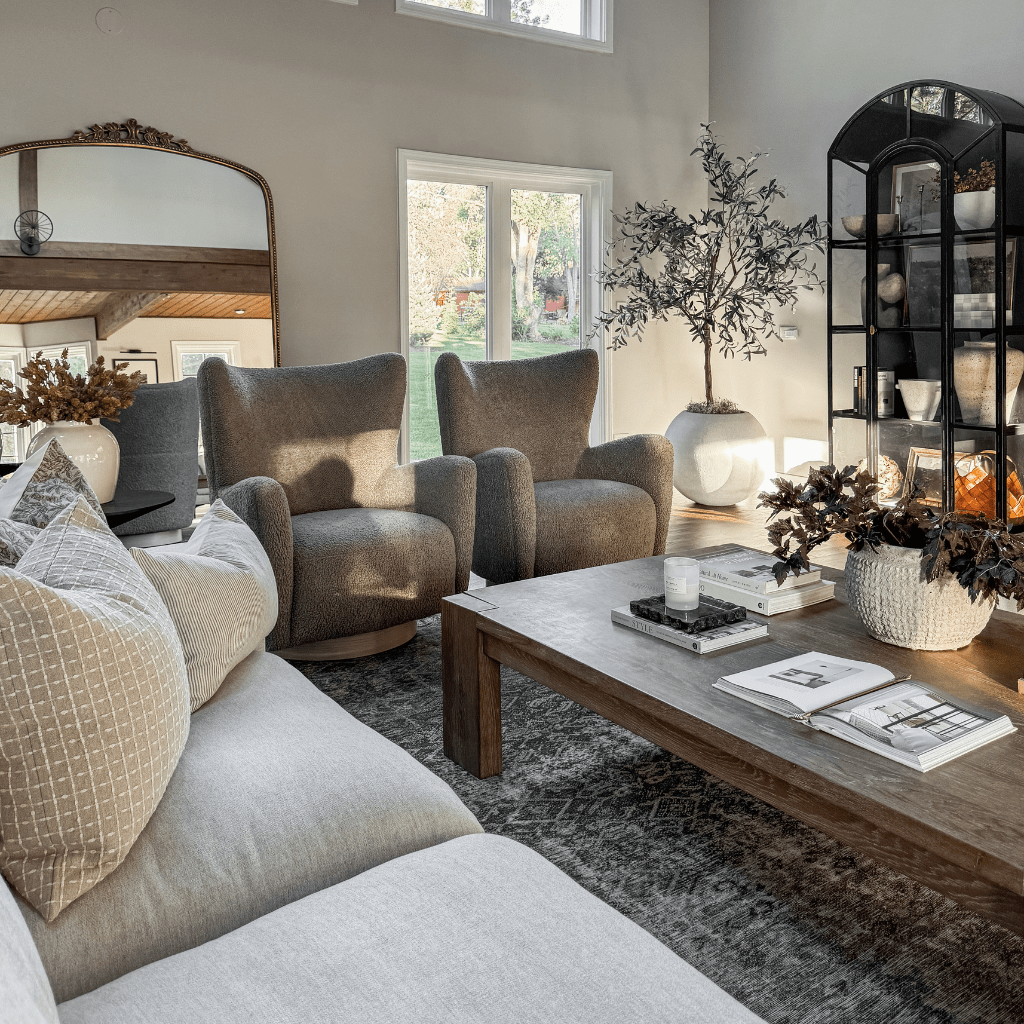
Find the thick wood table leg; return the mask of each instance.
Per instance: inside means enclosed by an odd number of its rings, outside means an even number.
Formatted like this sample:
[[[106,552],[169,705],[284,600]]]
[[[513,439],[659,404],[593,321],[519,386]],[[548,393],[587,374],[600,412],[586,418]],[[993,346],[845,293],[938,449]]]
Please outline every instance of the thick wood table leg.
[[[495,607],[468,594],[462,594],[444,599],[442,606],[443,741],[445,754],[477,777],[485,779],[502,771],[500,688],[500,664],[483,653],[483,633],[477,630],[477,611]]]

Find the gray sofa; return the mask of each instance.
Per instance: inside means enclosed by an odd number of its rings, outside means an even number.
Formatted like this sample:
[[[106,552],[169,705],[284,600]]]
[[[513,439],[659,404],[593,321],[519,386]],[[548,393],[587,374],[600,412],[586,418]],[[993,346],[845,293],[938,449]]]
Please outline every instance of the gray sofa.
[[[276,1024],[280,1022],[588,1022],[754,1022],[757,1018],[651,936],[588,893],[538,855],[508,840],[486,834],[448,786],[399,748],[354,719],[279,657],[256,652],[235,668],[213,698],[193,715],[188,743],[161,803],[122,865],[49,923],[0,885],[0,1018],[21,1024]]]

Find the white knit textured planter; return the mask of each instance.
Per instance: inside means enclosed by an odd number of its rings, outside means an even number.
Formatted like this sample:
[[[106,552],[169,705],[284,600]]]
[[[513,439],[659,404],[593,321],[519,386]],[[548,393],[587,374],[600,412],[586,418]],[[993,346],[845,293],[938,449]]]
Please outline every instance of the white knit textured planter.
[[[952,576],[931,582],[925,582],[922,550],[883,545],[877,552],[866,549],[848,552],[845,573],[845,584],[851,606],[861,619],[870,635],[886,643],[915,650],[954,650],[966,646],[985,628],[994,608],[994,599],[979,599],[972,604],[967,590]]]

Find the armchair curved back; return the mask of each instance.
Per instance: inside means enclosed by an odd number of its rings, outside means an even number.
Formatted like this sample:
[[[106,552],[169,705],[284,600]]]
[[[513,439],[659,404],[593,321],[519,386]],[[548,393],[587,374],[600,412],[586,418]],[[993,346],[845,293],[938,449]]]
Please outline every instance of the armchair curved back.
[[[202,427],[211,499],[220,489],[252,476],[267,476],[279,481],[285,491],[291,515],[368,505],[382,475],[395,465],[408,374],[403,356],[387,353],[342,363],[297,367],[255,368],[231,366],[218,357],[205,360],[198,373]]]
[[[440,354],[435,367],[435,383],[443,454],[473,457],[495,447],[509,447],[524,453],[530,462],[534,482],[573,478],[582,453],[589,447],[590,421],[598,388],[599,356],[593,349],[581,349],[548,356],[508,361],[464,362],[452,352]]]

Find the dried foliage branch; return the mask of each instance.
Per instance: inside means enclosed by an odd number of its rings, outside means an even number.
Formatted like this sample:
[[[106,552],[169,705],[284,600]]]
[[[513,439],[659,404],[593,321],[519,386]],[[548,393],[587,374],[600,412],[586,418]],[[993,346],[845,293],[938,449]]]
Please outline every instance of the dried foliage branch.
[[[17,426],[24,426],[37,422],[52,423],[62,421],[89,422],[100,417],[117,423],[119,411],[132,405],[136,389],[143,383],[144,376],[139,370],[129,375],[122,372],[129,364],[116,362],[108,369],[102,354],[88,369],[85,376],[72,373],[68,358],[68,349],[64,349],[60,358],[51,361],[44,358],[41,350],[18,374],[27,383],[23,392],[13,381],[0,378],[0,421]]]
[[[872,476],[851,466],[838,470],[833,465],[811,470],[805,484],[795,484],[781,477],[774,481],[778,491],[759,494],[760,507],[771,509],[767,528],[777,561],[772,570],[780,585],[790,573],[796,575],[810,568],[810,551],[835,536],[844,536],[851,550],[877,549],[883,544],[922,550],[926,578],[930,581],[952,576],[968,591],[972,601],[998,595],[1015,601],[1019,610],[1024,607],[1024,535],[1010,533],[1005,523],[979,514],[951,512],[940,516],[920,501],[917,494],[905,496],[892,506],[882,506],[874,499],[881,487]]]

